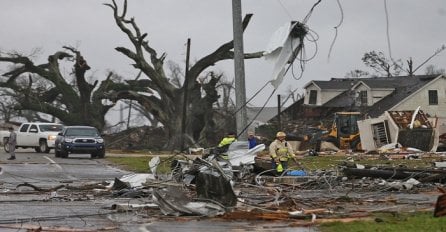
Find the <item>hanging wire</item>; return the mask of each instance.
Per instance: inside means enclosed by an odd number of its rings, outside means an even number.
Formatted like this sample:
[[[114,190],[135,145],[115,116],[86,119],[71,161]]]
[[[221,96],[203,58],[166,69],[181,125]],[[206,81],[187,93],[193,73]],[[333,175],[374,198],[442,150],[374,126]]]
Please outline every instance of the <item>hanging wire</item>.
[[[302,22],[305,24],[306,24],[310,17],[313,12],[314,9],[321,1],[322,0],[318,0],[312,7],[305,17]]]
[[[299,46],[293,53],[293,57],[290,59],[291,61],[290,65],[287,68],[284,74],[285,75],[289,70],[291,67],[292,75],[293,79],[298,80],[302,78],[305,70],[305,63],[315,58],[318,50],[317,41],[319,38],[318,34],[312,30],[306,27],[307,32],[302,41],[301,39]],[[312,56],[308,58],[306,58],[306,49],[305,44],[303,40],[308,40],[310,42],[314,43],[315,47],[315,50]],[[294,71],[294,63],[296,59],[297,61],[298,59],[301,72],[298,78],[296,75]],[[293,48],[293,45],[291,45],[291,48]]]
[[[319,37],[317,33],[312,30],[308,29],[305,25],[309,19],[315,8],[322,0],[318,0],[312,7],[303,20],[302,24],[307,32],[305,36],[300,40],[300,45],[293,52],[292,58],[290,59],[290,63],[286,69],[283,75],[285,75],[291,68],[292,74],[294,79],[298,80],[302,78],[305,67],[305,62],[307,62],[315,57],[317,53],[317,45],[316,41],[317,41]],[[305,57],[306,52],[305,51],[305,47],[303,41],[305,39],[315,44],[316,49],[313,55],[309,59]],[[248,124],[237,136],[237,137],[241,135],[254,121],[262,111],[273,95],[277,89],[274,89],[268,98],[252,120]],[[234,111],[235,114],[244,107],[258,94],[265,88],[267,84],[272,81],[269,81],[249,99],[239,108]],[[293,65],[298,56],[299,57],[299,61],[301,72],[300,76],[296,78]],[[291,18],[291,16],[282,3],[278,0],[279,3],[285,11],[287,15]],[[291,48],[293,48],[293,44],[291,44]]]
[[[265,86],[263,86],[250,98],[239,108],[234,111],[234,114],[238,112],[244,107],[254,98],[270,83],[272,82],[270,81],[267,82],[263,85]]]
[[[330,56],[336,40],[337,38],[338,32],[338,28],[342,25],[344,17],[343,9],[341,4],[339,0],[337,0],[337,3],[339,7],[341,15],[341,18],[338,24],[334,27],[335,31],[335,35],[329,49],[328,58],[329,61],[330,57]]]
[[[283,9],[290,19],[292,19],[292,17],[288,10],[287,9],[283,4],[281,1],[282,0],[277,0],[277,1]]]
[[[276,89],[274,89],[261,108],[254,117],[237,136],[238,137],[245,132],[258,116],[263,110],[273,95],[275,93]]]

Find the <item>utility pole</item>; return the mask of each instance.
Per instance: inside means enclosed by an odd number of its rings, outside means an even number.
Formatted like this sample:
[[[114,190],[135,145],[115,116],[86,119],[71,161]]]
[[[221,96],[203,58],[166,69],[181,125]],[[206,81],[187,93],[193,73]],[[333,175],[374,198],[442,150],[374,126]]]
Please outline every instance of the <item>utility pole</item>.
[[[188,93],[188,83],[189,83],[188,79],[189,67],[190,47],[191,42],[190,38],[188,38],[187,43],[186,63],[185,72],[185,77],[183,89],[184,89],[183,102],[182,116],[181,129],[181,150],[183,151],[185,148],[185,144],[184,140],[186,132],[186,125],[187,113]]]
[[[131,99],[129,102],[129,107],[127,121],[127,130],[129,129],[130,125],[131,112],[133,104],[133,102]],[[142,73],[142,71],[140,71],[137,76],[136,75],[135,81],[138,80]]]
[[[234,53],[235,84],[236,104],[236,117],[237,135],[239,135],[239,140],[247,140],[247,133],[246,129],[247,123],[246,98],[245,76],[244,63],[243,37],[242,20],[241,0],[232,0],[233,29]]]
[[[277,117],[278,123],[278,130],[281,131],[282,131],[281,113],[281,95],[279,94],[277,95],[277,99],[278,103],[277,101],[278,109]]]

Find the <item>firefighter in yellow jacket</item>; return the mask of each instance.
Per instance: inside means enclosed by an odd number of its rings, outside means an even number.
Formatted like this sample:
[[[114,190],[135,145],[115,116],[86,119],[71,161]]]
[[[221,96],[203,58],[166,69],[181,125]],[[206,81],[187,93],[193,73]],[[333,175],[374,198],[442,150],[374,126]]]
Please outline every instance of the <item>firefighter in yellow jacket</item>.
[[[280,131],[276,133],[276,138],[269,146],[269,150],[271,158],[272,164],[272,169],[276,170],[277,174],[281,174],[283,171],[288,169],[288,160],[291,158],[295,159],[295,155],[292,148],[291,144],[289,143],[285,140],[286,136],[285,132]]]
[[[231,144],[236,141],[237,141],[235,132],[229,132],[220,142],[216,148],[215,152],[216,151],[223,159],[228,159],[228,156],[226,152],[228,151],[230,144]]]

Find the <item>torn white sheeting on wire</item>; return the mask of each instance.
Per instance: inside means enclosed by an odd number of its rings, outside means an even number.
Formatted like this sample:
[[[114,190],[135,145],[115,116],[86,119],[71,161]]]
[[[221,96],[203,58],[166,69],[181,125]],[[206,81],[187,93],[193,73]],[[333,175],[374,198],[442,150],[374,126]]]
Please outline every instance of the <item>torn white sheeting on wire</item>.
[[[300,45],[302,36],[297,36],[293,33],[291,33],[294,28],[300,25],[302,25],[297,22],[289,22],[284,25],[277,30],[272,36],[265,50],[264,55],[265,59],[275,62],[274,68],[273,70],[271,83],[276,90],[282,82],[286,71],[286,66],[289,62],[290,64],[296,56],[295,51]]]
[[[256,146],[251,149],[248,149],[248,142],[246,141],[234,141],[229,147],[227,154],[228,154],[229,162],[230,162],[232,166],[239,166],[249,164],[254,164],[255,162],[255,156],[256,158],[258,152],[262,151],[266,148],[264,144],[260,144]]]

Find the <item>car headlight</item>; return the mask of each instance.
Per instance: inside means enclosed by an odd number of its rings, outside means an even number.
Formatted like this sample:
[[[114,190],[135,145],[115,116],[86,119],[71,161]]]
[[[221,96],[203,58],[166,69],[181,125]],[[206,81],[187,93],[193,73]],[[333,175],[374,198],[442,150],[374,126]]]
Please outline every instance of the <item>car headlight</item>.
[[[48,140],[55,140],[56,139],[56,135],[48,135]]]
[[[103,143],[105,141],[101,138],[95,140],[97,141],[95,142],[99,143]]]
[[[73,142],[73,139],[69,138],[65,138],[64,141],[64,142],[71,143]]]

